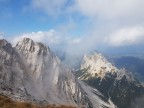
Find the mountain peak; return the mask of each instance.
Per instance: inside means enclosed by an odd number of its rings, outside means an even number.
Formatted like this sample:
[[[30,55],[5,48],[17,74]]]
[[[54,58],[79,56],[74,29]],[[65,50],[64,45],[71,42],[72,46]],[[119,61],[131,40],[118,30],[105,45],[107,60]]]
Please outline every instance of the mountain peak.
[[[117,105],[118,108],[128,108],[133,100],[137,97],[141,96],[144,92],[143,92],[144,90],[143,85],[134,77],[132,73],[123,68],[122,69],[118,69],[114,66],[101,54],[97,52],[87,56],[85,55],[82,62],[81,67],[81,69],[76,72],[78,72],[77,74],[79,78],[80,79],[84,81],[89,85],[97,89],[107,98],[108,98]]]
[[[24,38],[20,41],[22,41],[26,43],[31,42],[35,42],[30,38]]]
[[[102,55],[101,53],[96,50],[92,51],[87,54],[84,55],[88,56],[101,54]]]
[[[16,44],[16,49],[18,49],[22,52],[29,53],[35,53],[39,55],[42,54],[46,54],[49,50],[49,48],[45,45],[39,42],[34,42],[32,39],[28,38],[24,38]]]
[[[4,39],[0,39],[0,48],[4,49],[6,52],[11,53],[12,53],[12,45]]]
[[[90,76],[93,77],[97,76],[102,78],[106,75],[104,74],[117,72],[118,69],[109,62],[107,60],[101,53],[95,52],[92,54],[86,55],[84,56],[82,61],[81,68],[83,70],[87,70],[87,74],[86,72],[84,76],[88,76],[87,77],[86,79],[90,77]],[[84,79],[86,78],[81,78]]]
[[[10,45],[10,43],[9,43],[4,39],[0,39],[0,47],[7,46],[5,45]]]
[[[99,52],[96,50],[94,51],[84,55],[84,57],[91,58],[96,58],[99,59],[97,58],[102,59],[104,60],[105,59],[107,61],[103,54]]]
[[[123,78],[124,78],[124,75],[126,79],[130,82],[135,82],[136,80],[131,72],[128,71],[124,68],[122,68],[122,70],[121,68],[117,74],[117,78],[115,79],[120,80]]]
[[[28,38],[24,38],[22,39],[18,42],[16,46],[18,45],[22,45],[33,46],[34,45],[34,41],[32,39]]]

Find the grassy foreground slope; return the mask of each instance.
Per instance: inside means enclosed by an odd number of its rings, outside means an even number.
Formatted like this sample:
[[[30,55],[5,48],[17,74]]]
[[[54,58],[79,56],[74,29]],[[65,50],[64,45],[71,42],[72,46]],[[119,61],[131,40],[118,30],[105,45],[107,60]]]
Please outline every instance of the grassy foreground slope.
[[[9,98],[5,96],[0,95],[0,108],[74,108],[76,107],[66,106],[61,105],[61,106],[50,105],[43,107],[39,107],[41,106],[34,105],[30,103],[26,103],[16,102],[13,101]]]

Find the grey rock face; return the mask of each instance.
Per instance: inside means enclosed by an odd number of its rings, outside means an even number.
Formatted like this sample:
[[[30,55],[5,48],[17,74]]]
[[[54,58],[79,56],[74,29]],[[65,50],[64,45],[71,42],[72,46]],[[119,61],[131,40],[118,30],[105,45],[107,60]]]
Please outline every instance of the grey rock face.
[[[0,43],[0,72],[1,90],[2,88],[1,93],[6,94],[13,97],[15,99],[19,99],[19,97],[24,97],[20,100],[26,101],[28,100],[33,101],[33,98],[34,99],[40,102],[45,100],[47,103],[56,104],[72,105],[74,106],[78,105],[74,102],[80,100],[80,96],[74,96],[80,93],[78,91],[79,87],[78,87],[75,82],[75,78],[71,72],[71,71],[67,69],[62,65],[60,61],[50,50],[50,49],[41,43],[36,43],[32,40],[28,38],[25,38],[22,40],[13,48],[10,43],[9,43],[5,40],[1,40]],[[32,97],[31,99],[29,98]]]

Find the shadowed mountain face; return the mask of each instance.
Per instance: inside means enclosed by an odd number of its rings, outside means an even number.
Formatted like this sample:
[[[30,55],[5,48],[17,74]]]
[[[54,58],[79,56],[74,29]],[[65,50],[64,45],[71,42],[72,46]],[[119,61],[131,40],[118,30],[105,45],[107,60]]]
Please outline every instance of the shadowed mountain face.
[[[109,62],[107,60],[102,54],[99,53],[95,53],[90,55],[85,55],[82,61],[81,68],[81,69],[76,72],[76,75],[82,80],[93,87],[97,88],[107,99],[111,99],[119,108],[128,108],[135,99],[143,94],[144,94],[144,89],[140,82],[129,72],[124,69],[118,69]]]
[[[25,38],[23,39],[17,43],[15,47],[12,47],[10,43],[9,43],[5,40],[0,40],[0,90],[0,94],[5,95],[11,98],[15,101],[24,102],[30,102],[35,104],[44,105],[50,105],[54,104],[59,105],[72,106],[80,108],[115,108],[115,106],[112,102],[111,100],[104,100],[104,96],[98,91],[79,81],[69,69],[63,66],[63,65],[57,56],[54,55],[48,47],[41,43],[35,42],[29,38]]]

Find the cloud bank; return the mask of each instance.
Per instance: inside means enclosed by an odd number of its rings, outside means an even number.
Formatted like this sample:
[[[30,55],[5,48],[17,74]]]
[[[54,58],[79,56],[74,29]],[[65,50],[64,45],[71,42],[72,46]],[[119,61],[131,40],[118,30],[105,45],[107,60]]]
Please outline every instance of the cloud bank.
[[[48,43],[60,43],[65,43],[66,46],[70,46],[70,42],[82,43],[86,43],[88,44],[83,47],[79,45],[77,46],[81,49],[88,49],[91,47],[99,47],[100,45],[114,47],[124,46],[137,44],[141,44],[144,38],[143,39],[144,32],[143,34],[144,24],[144,16],[143,12],[144,8],[144,1],[142,0],[71,0],[73,1],[65,0],[31,0],[30,4],[28,5],[36,12],[42,12],[46,14],[51,17],[58,17],[58,18],[62,15],[63,17],[66,16],[71,19],[72,23],[69,27],[67,25],[63,24],[59,25],[59,30],[55,30],[58,31],[63,30],[60,28],[64,28],[65,30],[63,34],[61,32],[60,35],[65,35],[63,36],[58,36],[59,34],[53,34],[53,36],[52,40],[49,38],[47,39]],[[73,38],[67,29],[68,28],[70,28],[76,31],[77,27],[80,27],[79,22],[83,20],[85,20],[81,26],[85,26],[82,32],[83,32],[84,36],[80,36],[74,41],[69,40]],[[77,15],[78,22],[75,21],[75,15]],[[39,36],[42,38],[45,36]],[[43,35],[48,35],[44,33]],[[73,36],[74,38],[77,36]],[[40,41],[43,39],[39,39]],[[56,37],[54,36],[57,35]]]
[[[82,12],[84,14],[88,16],[96,16],[94,17],[101,16],[107,18],[117,18],[129,16],[129,17],[134,16],[144,16],[142,13],[143,13],[144,6],[143,8],[144,1],[142,0],[76,0],[76,4],[74,5],[76,5],[78,10]]]
[[[75,37],[76,38],[64,36],[63,37],[61,33],[53,29],[46,31],[41,31],[28,33],[17,36],[15,36],[11,38],[7,39],[10,40],[13,44],[14,45],[20,40],[27,37],[28,38],[30,38],[37,42],[41,42],[53,48],[63,48],[61,49],[66,50],[68,46],[75,45],[81,42],[81,38]]]
[[[123,46],[127,45],[140,44],[144,42],[144,27],[140,26],[135,26],[137,27],[133,27],[123,28],[121,29],[116,31],[109,36],[105,38],[106,43],[110,44],[108,45],[117,46]]]

